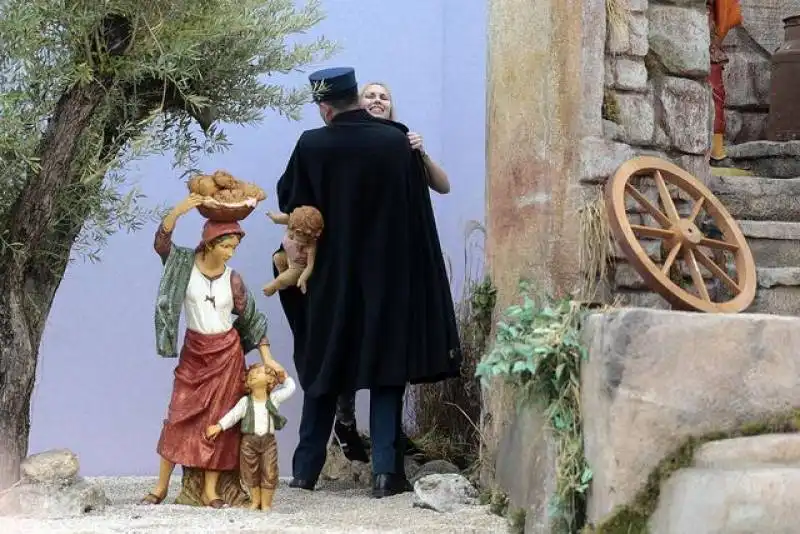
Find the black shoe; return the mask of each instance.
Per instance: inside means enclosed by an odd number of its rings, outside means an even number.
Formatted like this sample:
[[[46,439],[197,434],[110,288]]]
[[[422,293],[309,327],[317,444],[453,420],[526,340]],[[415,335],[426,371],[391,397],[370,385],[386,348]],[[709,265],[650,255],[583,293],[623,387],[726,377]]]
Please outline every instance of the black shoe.
[[[373,481],[372,498],[381,498],[391,496],[414,490],[405,476],[394,474],[378,474],[373,477]]]
[[[296,488],[313,491],[317,482],[297,478],[293,477],[289,483],[289,488]]]
[[[369,462],[369,457],[363,442],[359,434],[355,425],[347,425],[337,421],[334,424],[334,435],[342,450],[346,458],[350,461],[359,461],[365,463]]]

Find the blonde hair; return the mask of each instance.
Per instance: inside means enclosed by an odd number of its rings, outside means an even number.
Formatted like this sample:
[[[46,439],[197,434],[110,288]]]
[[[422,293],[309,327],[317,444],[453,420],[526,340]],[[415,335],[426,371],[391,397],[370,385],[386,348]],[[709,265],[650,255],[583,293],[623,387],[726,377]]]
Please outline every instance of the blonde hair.
[[[359,95],[359,105],[365,93],[367,88],[374,85],[380,86],[384,88],[389,98],[390,104],[391,104],[390,108],[389,119],[394,121],[395,117],[395,105],[393,97],[391,90],[388,85],[382,82],[377,81],[373,81],[363,85]]]

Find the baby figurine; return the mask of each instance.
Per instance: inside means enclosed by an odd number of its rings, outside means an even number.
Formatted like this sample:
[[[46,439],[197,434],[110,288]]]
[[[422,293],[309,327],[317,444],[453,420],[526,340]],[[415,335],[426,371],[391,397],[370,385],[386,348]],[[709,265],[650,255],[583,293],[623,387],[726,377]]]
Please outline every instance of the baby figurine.
[[[273,281],[263,287],[263,293],[268,297],[273,295],[279,290],[283,290],[295,284],[305,294],[308,280],[313,270],[316,252],[316,243],[323,230],[324,223],[321,213],[315,208],[311,206],[301,206],[294,209],[291,214],[267,212],[267,216],[276,224],[287,225],[287,231],[282,241],[284,250],[273,254],[273,261],[278,270],[279,274]]]
[[[294,380],[282,373],[278,375],[274,370],[265,366],[261,362],[248,367],[245,386],[248,394],[240,399],[238,403],[215,424],[206,429],[207,438],[213,440],[219,433],[232,427],[241,421],[240,428],[242,435],[240,447],[240,473],[243,481],[249,489],[251,498],[250,509],[267,511],[271,510],[273,499],[279,476],[277,446],[274,431],[282,429],[287,419],[278,413],[277,407],[294,393],[296,386]],[[283,386],[276,390],[277,385],[282,382]]]

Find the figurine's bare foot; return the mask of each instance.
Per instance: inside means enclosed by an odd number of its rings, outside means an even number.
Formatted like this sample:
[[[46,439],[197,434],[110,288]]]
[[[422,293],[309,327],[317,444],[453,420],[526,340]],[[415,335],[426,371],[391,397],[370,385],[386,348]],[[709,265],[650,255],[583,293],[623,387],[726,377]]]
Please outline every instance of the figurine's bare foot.
[[[259,487],[250,488],[250,494],[251,502],[249,506],[249,510],[259,510],[261,503],[261,495]]]
[[[156,490],[153,492],[149,493],[142,498],[139,504],[144,505],[156,505],[161,504],[167,495],[167,491],[160,491]]]
[[[275,491],[274,489],[269,489],[261,488],[261,509],[264,511],[270,511],[272,507],[272,504]]]
[[[277,290],[277,287],[273,284],[268,284],[263,287],[263,292],[265,296],[269,297],[275,294]]]
[[[228,508],[231,506],[226,503],[220,498],[216,495],[210,496],[203,495],[202,500],[203,504],[206,506],[217,509],[224,508]]]

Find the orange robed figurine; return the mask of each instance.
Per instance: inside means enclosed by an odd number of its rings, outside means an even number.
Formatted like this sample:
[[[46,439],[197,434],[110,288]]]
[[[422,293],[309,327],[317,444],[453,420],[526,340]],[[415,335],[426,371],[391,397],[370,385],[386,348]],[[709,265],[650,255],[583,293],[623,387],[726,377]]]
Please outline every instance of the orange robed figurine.
[[[714,107],[714,117],[711,160],[723,160],[726,156],[724,145],[725,123],[724,111],[725,107],[725,93],[723,77],[724,65],[729,61],[722,48],[722,42],[731,28],[742,24],[741,8],[738,0],[707,0],[708,19],[710,34],[710,56],[711,64],[709,80],[712,88]]]

